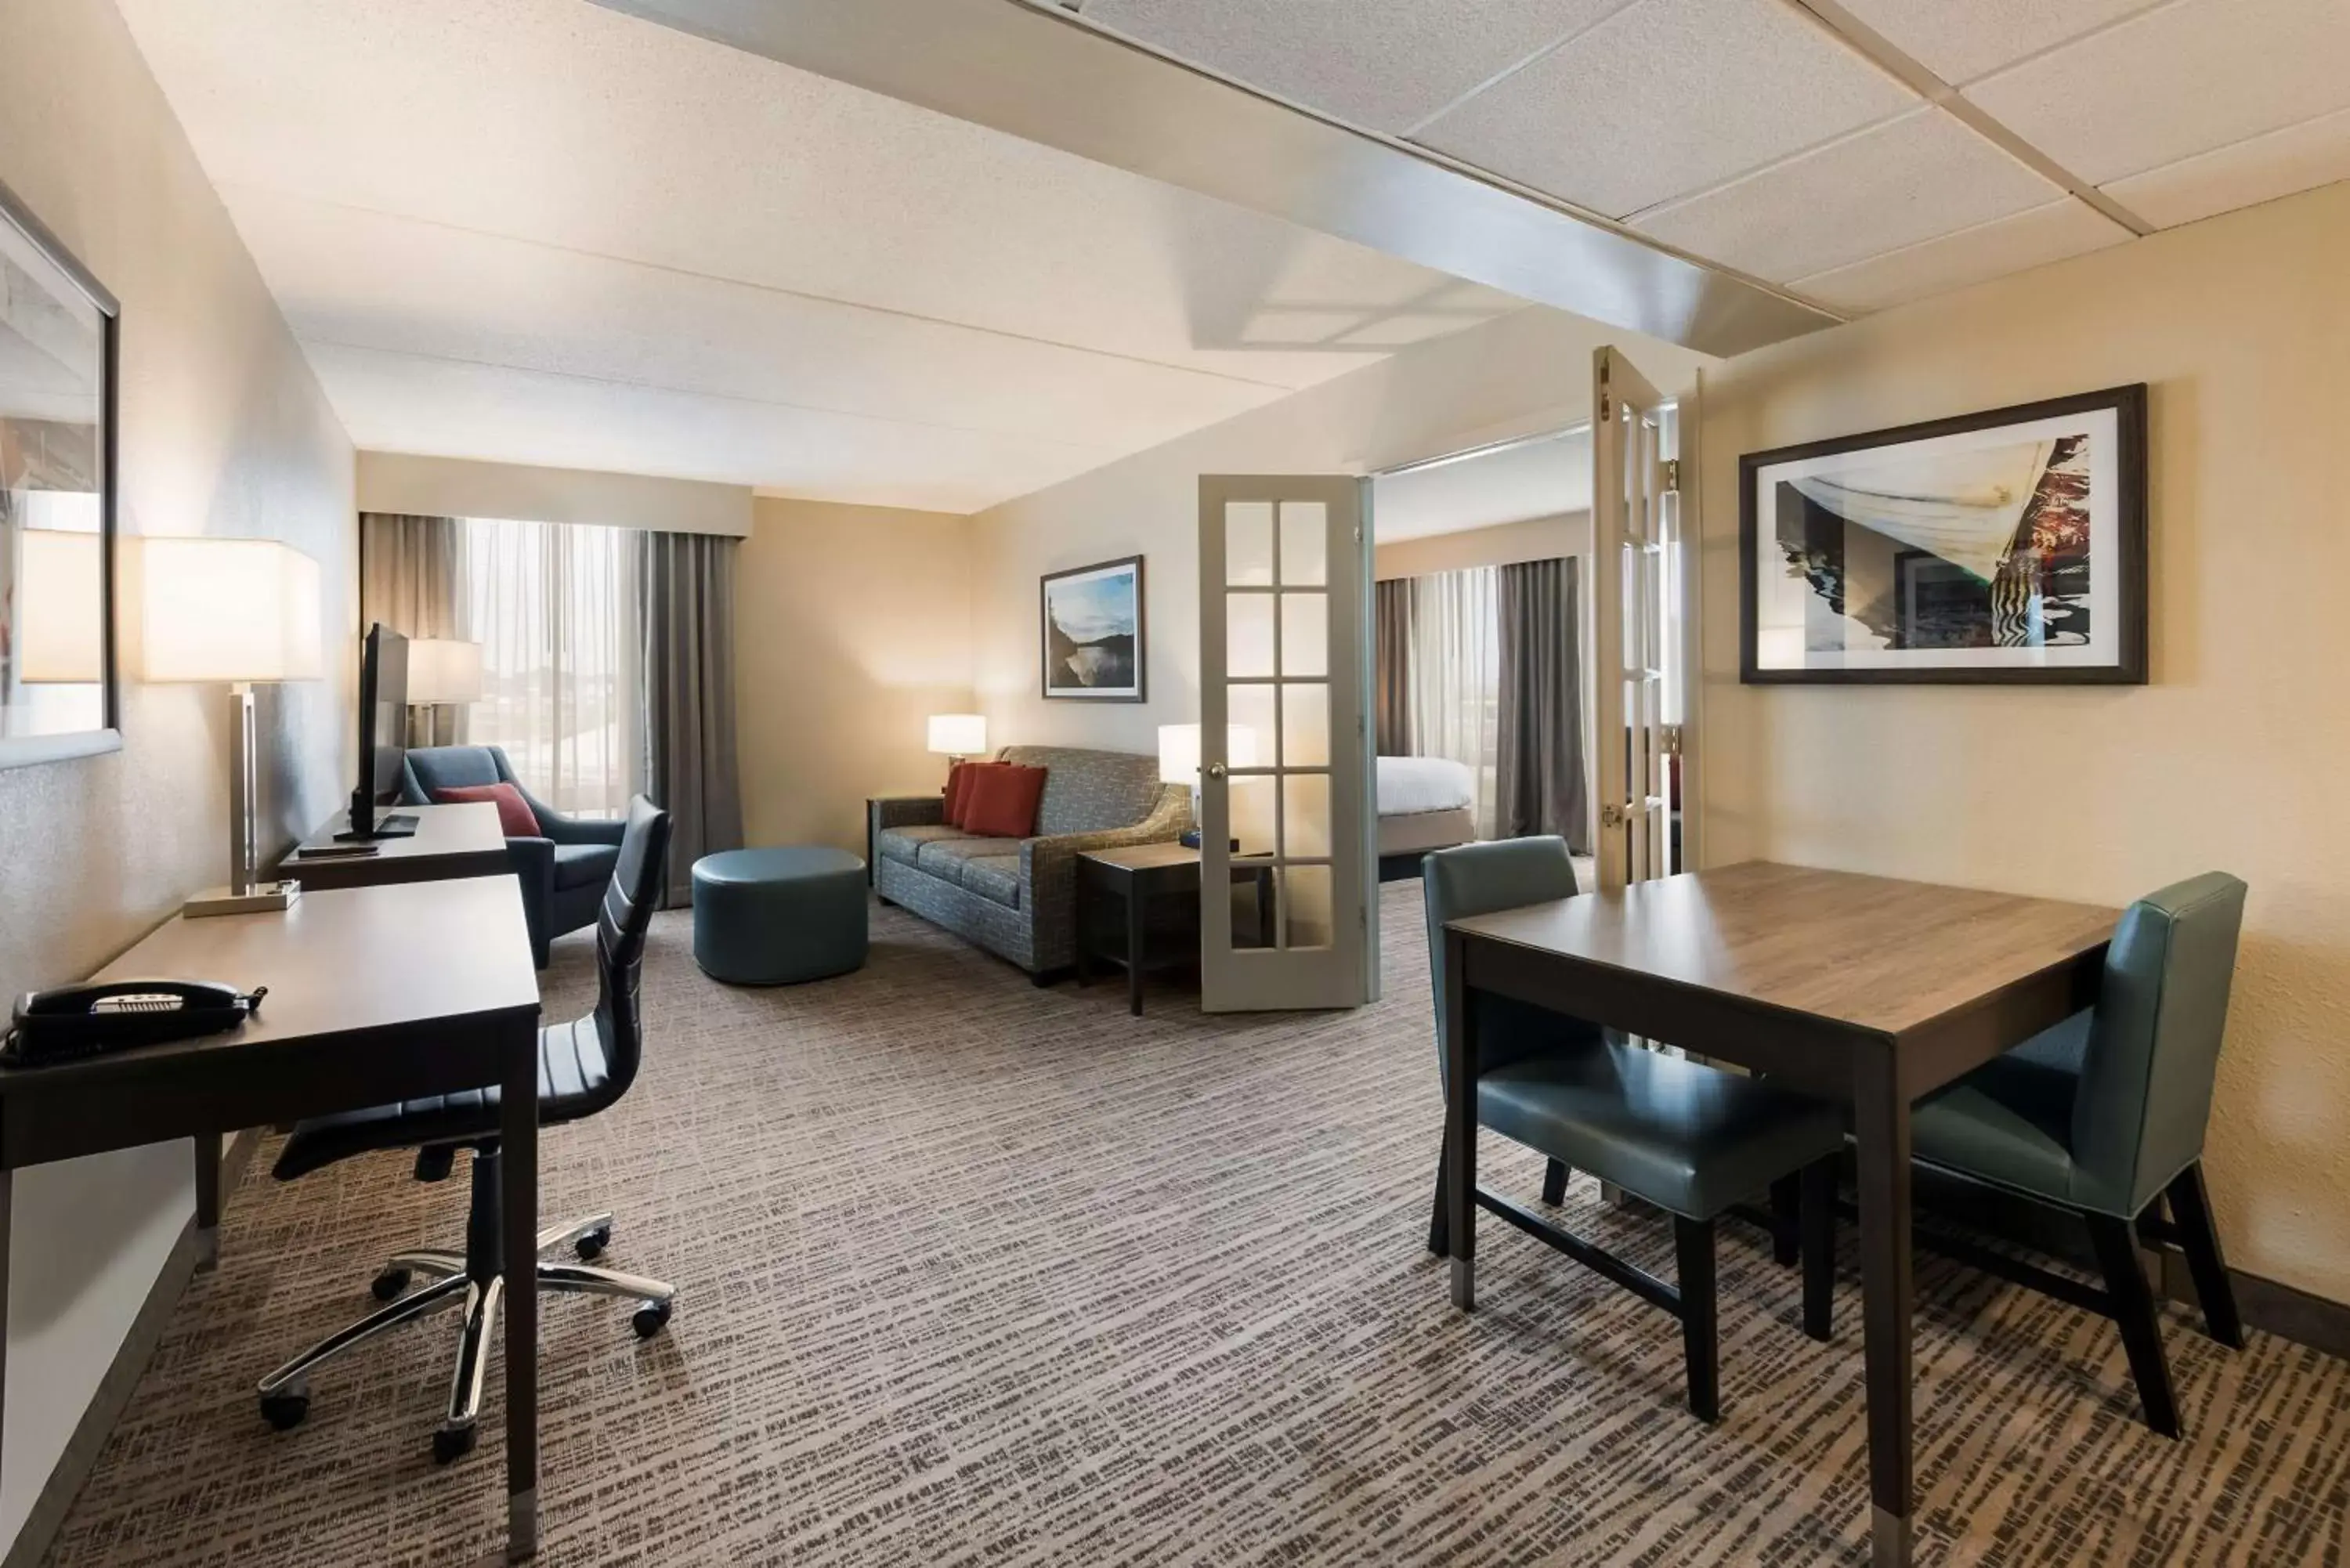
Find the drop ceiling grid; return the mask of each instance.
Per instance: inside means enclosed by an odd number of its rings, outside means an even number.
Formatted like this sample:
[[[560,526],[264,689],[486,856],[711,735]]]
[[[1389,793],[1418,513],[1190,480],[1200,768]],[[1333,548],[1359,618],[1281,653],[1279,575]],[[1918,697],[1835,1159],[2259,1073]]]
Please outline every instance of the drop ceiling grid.
[[[1784,0],[1642,0],[1437,118],[1412,140],[1612,218],[1622,218],[1917,107],[1918,96]]]

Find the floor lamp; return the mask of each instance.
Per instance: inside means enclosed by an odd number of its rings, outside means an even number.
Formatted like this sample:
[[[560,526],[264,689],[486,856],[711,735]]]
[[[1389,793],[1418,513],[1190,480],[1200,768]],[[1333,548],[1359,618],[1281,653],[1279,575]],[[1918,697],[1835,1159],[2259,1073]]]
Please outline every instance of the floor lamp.
[[[408,645],[406,699],[411,707],[409,745],[437,746],[455,742],[454,724],[445,739],[439,732],[439,710],[445,705],[467,706],[481,700],[484,691],[483,649],[479,642],[447,639],[411,639]]]
[[[182,913],[194,917],[285,909],[299,896],[296,881],[263,882],[258,877],[258,764],[253,685],[317,679],[323,675],[319,568],[312,558],[274,540],[150,537],[141,542],[143,596],[141,610],[143,670],[150,682],[228,684],[232,743],[229,881],[188,900]]]

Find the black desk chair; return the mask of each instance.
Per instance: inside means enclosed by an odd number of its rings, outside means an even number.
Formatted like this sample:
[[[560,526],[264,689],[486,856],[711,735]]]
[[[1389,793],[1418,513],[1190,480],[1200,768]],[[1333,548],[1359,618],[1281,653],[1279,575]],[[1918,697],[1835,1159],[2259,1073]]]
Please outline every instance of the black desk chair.
[[[281,1431],[301,1423],[308,1409],[307,1375],[318,1365],[393,1327],[446,1307],[463,1305],[463,1321],[446,1419],[433,1438],[435,1459],[447,1463],[473,1448],[489,1349],[502,1293],[498,1090],[492,1088],[305,1120],[289,1136],[273,1172],[289,1181],[346,1158],[383,1149],[414,1147],[418,1180],[445,1179],[461,1147],[473,1150],[471,1200],[464,1252],[408,1251],[394,1256],[371,1287],[387,1306],[303,1352],[270,1374],[260,1385],[261,1413]],[[642,1049],[638,983],[647,931],[662,885],[671,817],[639,795],[633,801],[598,923],[599,995],[589,1016],[542,1029],[538,1111],[543,1126],[578,1119],[602,1111],[624,1096],[637,1074]],[[539,1254],[568,1245],[583,1262],[539,1261],[535,1282],[540,1290],[610,1295],[638,1301],[634,1330],[648,1338],[669,1321],[675,1290],[660,1282],[585,1265],[608,1244],[613,1216],[607,1213],[547,1228],[536,1239]],[[432,1276],[432,1283],[402,1295],[416,1274]]]

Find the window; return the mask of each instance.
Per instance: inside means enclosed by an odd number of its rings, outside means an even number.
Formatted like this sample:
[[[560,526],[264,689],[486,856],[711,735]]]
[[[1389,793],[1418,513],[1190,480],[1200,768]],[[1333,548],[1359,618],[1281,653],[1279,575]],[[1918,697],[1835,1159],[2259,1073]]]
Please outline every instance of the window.
[[[503,747],[523,784],[567,815],[619,816],[635,788],[642,753],[635,628],[637,534],[622,528],[476,518],[463,520],[458,588],[460,622],[483,648],[484,693],[469,714],[469,740]]]

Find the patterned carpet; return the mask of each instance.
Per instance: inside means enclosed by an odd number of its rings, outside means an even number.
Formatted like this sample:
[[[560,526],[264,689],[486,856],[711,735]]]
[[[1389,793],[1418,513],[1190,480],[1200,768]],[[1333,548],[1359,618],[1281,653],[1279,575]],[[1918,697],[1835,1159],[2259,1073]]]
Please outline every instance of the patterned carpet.
[[[1866,1561],[1859,1301],[1847,1268],[1830,1346],[1799,1334],[1797,1283],[1742,1226],[1725,1231],[1721,1275],[1725,1420],[1710,1430],[1684,1413],[1678,1333],[1666,1317],[1489,1219],[1481,1231],[1480,1312],[1458,1316],[1421,1242],[1440,1113],[1415,883],[1388,888],[1389,1001],[1359,1015],[1207,1020],[1171,987],[1135,1021],[1118,986],[1035,991],[1020,974],[893,909],[877,911],[871,965],[855,977],[785,991],[730,991],[694,970],[684,918],[661,916],[648,961],[648,1075],[617,1110],[546,1138],[547,1212],[618,1211],[612,1262],[681,1287],[670,1331],[639,1345],[619,1303],[551,1297],[543,1311],[543,1562],[554,1564],[1824,1563]],[[420,1187],[388,1156],[277,1187],[266,1149],[228,1209],[222,1268],[196,1281],[50,1557],[57,1564],[442,1563],[494,1560],[504,1522],[496,1369],[481,1451],[446,1471],[428,1458],[453,1348],[451,1319],[418,1325],[318,1376],[308,1425],[278,1436],[258,1419],[250,1385],[285,1353],[358,1315],[385,1252],[459,1235],[463,1184]],[[2350,1366],[2264,1335],[2235,1355],[2168,1320],[2189,1440],[2169,1444],[2138,1424],[2117,1338],[2106,1324],[1948,1265],[1922,1262],[1918,1349],[1921,1563],[2334,1563],[2343,1557],[2350,1478]],[[1575,1222],[1669,1272],[1669,1234],[1654,1218],[1605,1208],[1581,1178],[1568,1194]],[[591,992],[588,947],[560,944],[548,1005],[567,1016]],[[1533,1197],[1540,1166],[1488,1139],[1488,1168]]]

